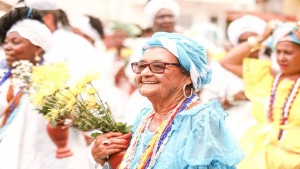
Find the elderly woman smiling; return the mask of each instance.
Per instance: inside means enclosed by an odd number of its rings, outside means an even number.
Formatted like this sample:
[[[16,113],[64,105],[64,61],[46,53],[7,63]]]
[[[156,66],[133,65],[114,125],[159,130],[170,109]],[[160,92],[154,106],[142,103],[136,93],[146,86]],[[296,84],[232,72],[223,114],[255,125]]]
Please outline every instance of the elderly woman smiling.
[[[235,165],[244,157],[243,153],[229,132],[224,120],[226,114],[218,101],[212,101],[205,104],[201,104],[196,100],[198,99],[194,92],[199,90],[202,86],[210,82],[211,71],[207,68],[206,53],[205,48],[193,40],[179,34],[173,33],[164,33],[160,32],[154,34],[152,38],[147,42],[148,45],[144,48],[143,55],[139,62],[132,63],[132,69],[136,74],[136,78],[139,88],[141,94],[149,99],[152,104],[142,110],[135,122],[133,130],[132,139],[130,145],[124,140],[115,137],[123,135],[120,133],[108,133],[98,136],[93,148],[92,153],[95,160],[106,167],[106,157],[128,147],[119,168],[157,168],[161,169],[170,168],[174,169],[191,168],[235,168]]]

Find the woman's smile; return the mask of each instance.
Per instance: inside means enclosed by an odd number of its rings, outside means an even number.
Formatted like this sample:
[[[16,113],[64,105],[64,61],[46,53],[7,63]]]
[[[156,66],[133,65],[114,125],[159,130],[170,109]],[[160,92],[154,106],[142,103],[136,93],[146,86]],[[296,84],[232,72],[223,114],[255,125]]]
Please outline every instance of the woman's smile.
[[[144,82],[141,83],[143,84],[157,84],[159,82],[146,81]]]

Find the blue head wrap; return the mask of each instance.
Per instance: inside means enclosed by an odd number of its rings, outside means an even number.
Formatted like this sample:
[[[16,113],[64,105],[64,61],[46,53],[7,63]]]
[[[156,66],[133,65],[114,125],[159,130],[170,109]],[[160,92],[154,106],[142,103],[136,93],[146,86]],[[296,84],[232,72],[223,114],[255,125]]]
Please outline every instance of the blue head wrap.
[[[211,73],[212,73],[207,64],[207,54],[206,50],[203,45],[200,44],[194,40],[183,35],[175,33],[158,32],[153,35],[150,40],[147,41],[148,46],[143,49],[143,54],[148,49],[152,47],[161,47],[166,49],[176,56],[183,68],[190,72],[190,74],[193,84],[194,89],[197,91],[206,84],[210,83],[211,77]]]
[[[274,30],[272,35],[265,41],[266,45],[268,45],[271,49],[275,50],[276,45],[280,42],[283,41],[290,41],[296,43],[300,45],[300,39],[298,39],[292,31],[296,26],[296,23],[292,22],[288,22],[284,23],[285,22],[280,22],[278,23],[277,24],[277,28]]]

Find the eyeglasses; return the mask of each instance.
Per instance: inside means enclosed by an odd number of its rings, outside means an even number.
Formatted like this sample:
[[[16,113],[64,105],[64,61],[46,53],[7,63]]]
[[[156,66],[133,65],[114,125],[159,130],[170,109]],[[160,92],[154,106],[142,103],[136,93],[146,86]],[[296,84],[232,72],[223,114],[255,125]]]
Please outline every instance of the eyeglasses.
[[[134,73],[139,74],[147,67],[149,66],[149,68],[152,73],[161,74],[165,71],[165,66],[168,65],[174,65],[178,67],[181,66],[179,63],[172,63],[156,62],[149,63],[139,62],[134,62],[130,64],[132,65],[131,66]]]

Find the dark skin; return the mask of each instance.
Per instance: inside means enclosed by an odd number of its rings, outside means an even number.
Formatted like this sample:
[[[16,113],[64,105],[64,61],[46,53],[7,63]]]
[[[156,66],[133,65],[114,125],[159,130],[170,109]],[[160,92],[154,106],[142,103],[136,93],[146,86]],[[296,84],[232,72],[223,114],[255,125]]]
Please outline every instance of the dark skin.
[[[13,62],[21,60],[27,60],[34,64],[34,65],[38,63],[39,62],[35,61],[35,56],[38,55],[42,58],[43,51],[42,48],[39,47],[32,44],[29,40],[22,37],[16,32],[13,32],[9,33],[4,42],[3,47],[6,57],[7,66],[12,67]]]

